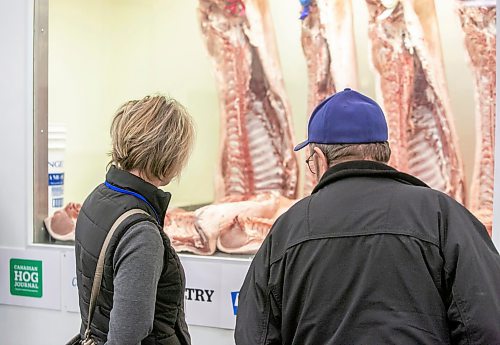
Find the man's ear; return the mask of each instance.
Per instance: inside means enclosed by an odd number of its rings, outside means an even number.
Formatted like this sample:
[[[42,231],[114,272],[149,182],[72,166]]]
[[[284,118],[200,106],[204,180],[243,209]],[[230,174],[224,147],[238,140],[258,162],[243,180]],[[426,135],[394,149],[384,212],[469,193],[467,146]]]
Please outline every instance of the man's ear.
[[[318,147],[314,147],[314,150],[316,154],[315,157],[317,157],[318,169],[318,178],[319,178],[327,171],[329,167],[328,164],[328,160],[325,155]]]

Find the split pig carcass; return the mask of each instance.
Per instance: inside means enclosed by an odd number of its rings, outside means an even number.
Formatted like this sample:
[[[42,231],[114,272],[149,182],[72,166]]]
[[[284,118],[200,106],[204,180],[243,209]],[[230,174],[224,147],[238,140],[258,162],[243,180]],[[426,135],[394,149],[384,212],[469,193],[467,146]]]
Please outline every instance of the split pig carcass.
[[[369,35],[372,45],[371,54],[377,77],[378,95],[387,118],[392,152],[391,165],[402,171],[416,176],[434,188],[448,194],[463,204],[466,198],[463,167],[448,96],[435,9],[433,0],[366,0],[369,12]]]
[[[291,200],[297,197],[298,175],[298,163],[293,149],[294,139],[292,133],[290,110],[286,97],[271,19],[267,1],[262,0],[234,1],[230,7],[225,0],[199,0],[199,15],[201,27],[209,53],[214,63],[221,107],[221,132],[219,165],[216,174],[216,202],[192,212],[171,212],[167,214],[164,228],[176,250],[211,256],[217,249],[230,253],[255,253],[267,234],[278,211],[281,200]]]
[[[293,149],[294,139],[292,133],[289,104],[286,97],[276,45],[273,26],[266,0],[249,0],[244,2],[245,11],[229,11],[226,0],[199,0],[199,18],[209,54],[214,62],[220,102],[221,114],[220,119],[221,127],[219,167],[216,173],[216,200],[237,196],[248,197],[263,192],[276,192],[288,198],[297,198],[298,164]]]
[[[307,65],[308,85],[308,114],[312,113],[315,107],[332,94],[345,88],[356,88],[357,82],[356,55],[355,51],[351,0],[312,0],[308,6],[307,13],[302,22],[301,42]],[[317,177],[306,168],[304,188],[304,194],[309,194],[317,182]]]
[[[496,105],[496,1],[474,0],[457,1],[458,12],[465,38],[465,45],[473,74],[475,90],[475,103],[476,137],[475,160],[468,206],[471,210],[483,223],[491,236],[492,229],[493,207],[494,169],[495,129]]]

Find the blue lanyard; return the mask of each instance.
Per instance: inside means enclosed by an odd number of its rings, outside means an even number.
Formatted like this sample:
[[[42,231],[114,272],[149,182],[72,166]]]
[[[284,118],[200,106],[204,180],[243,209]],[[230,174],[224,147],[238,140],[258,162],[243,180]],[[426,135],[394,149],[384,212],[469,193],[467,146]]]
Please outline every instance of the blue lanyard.
[[[115,186],[106,181],[104,182],[105,186],[114,191],[124,194],[131,195],[143,201],[152,209],[157,221],[158,221],[158,224],[161,224],[159,218],[159,217],[154,207],[149,203],[145,197],[138,193],[123,189]]]

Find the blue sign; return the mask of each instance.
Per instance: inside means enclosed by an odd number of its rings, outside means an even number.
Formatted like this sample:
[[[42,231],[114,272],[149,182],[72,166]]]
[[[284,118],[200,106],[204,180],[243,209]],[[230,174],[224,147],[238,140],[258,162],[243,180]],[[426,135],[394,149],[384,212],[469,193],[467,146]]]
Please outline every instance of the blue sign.
[[[233,307],[233,311],[234,315],[237,315],[238,307],[238,303],[239,291],[233,291],[235,292],[231,292],[232,303]]]
[[[48,176],[48,182],[49,186],[58,185],[63,185],[64,183],[64,173],[49,173]]]

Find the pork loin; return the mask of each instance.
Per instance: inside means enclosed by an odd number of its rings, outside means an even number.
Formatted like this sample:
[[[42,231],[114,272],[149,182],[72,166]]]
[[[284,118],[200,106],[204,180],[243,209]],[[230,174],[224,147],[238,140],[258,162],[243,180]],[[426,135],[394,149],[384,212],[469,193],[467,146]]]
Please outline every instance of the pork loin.
[[[69,202],[63,209],[57,211],[52,215],[44,219],[44,225],[51,237],[57,240],[64,241],[75,241],[75,233],[76,221],[81,208],[81,204]]]

